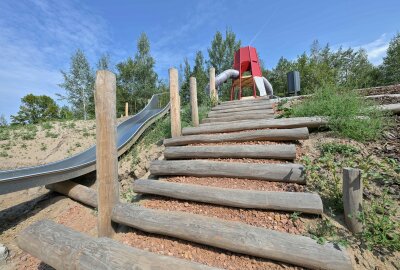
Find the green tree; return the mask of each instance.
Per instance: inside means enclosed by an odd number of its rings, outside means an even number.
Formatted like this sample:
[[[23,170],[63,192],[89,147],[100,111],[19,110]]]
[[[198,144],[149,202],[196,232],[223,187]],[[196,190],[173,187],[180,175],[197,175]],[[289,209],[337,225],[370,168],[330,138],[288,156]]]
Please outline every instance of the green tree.
[[[192,72],[192,76],[196,78],[197,86],[197,93],[198,103],[201,104],[205,104],[209,99],[208,95],[205,91],[206,86],[208,82],[207,72],[205,68],[205,62],[204,57],[201,51],[197,51],[194,63],[193,71]]]
[[[3,127],[8,125],[7,121],[3,113],[2,115],[1,113],[0,118],[0,127]]]
[[[97,69],[100,70],[110,70],[110,56],[107,52],[107,54],[102,55],[98,61],[97,65]]]
[[[90,116],[94,116],[94,94],[93,90],[94,82],[94,74],[90,67],[89,63],[86,57],[82,51],[78,49],[75,54],[71,58],[71,63],[69,71],[61,71],[64,79],[63,83],[58,86],[64,88],[66,92],[66,96],[60,95],[61,99],[66,99],[71,105],[74,112],[77,117],[81,117],[85,120]]]
[[[284,95],[287,91],[287,72],[288,72],[293,69],[293,63],[283,57],[281,57],[278,62],[276,67],[274,68],[269,72],[267,72],[267,77],[270,82],[273,86],[275,95]]]
[[[145,33],[142,33],[137,43],[137,51],[133,60],[130,56],[126,61],[117,64],[117,109],[118,113],[123,112],[125,102],[129,102],[132,111],[136,112],[145,106],[152,95],[158,91],[157,83],[159,78],[154,70],[155,61],[150,52],[150,43]]]
[[[12,123],[21,124],[34,124],[39,122],[58,118],[59,108],[55,101],[51,97],[44,95],[37,96],[32,94],[28,94],[21,99],[22,103],[17,114],[11,116]]]
[[[383,60],[382,67],[383,79],[385,84],[395,84],[400,83],[400,33],[397,33],[394,38],[390,41],[389,46],[387,50],[387,54],[384,58]]]
[[[208,67],[214,67],[216,70],[216,76],[222,72],[227,69],[231,69],[233,65],[235,51],[239,49],[241,45],[241,41],[236,39],[235,33],[231,30],[227,29],[225,33],[225,39],[221,32],[217,31],[212,41],[211,46],[208,50],[209,59],[208,62]],[[229,98],[230,94],[231,82],[229,81],[223,85],[218,88],[218,93],[224,100]]]
[[[184,59],[183,74],[183,79],[180,87],[180,91],[181,101],[182,105],[188,104],[190,101],[190,78],[192,75],[192,71],[189,62],[187,58]]]

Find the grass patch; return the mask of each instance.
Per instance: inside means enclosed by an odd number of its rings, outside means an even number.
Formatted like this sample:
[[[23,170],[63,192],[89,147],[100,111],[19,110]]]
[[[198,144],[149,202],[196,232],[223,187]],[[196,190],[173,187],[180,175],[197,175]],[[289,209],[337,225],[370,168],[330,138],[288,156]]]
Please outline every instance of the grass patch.
[[[359,153],[360,151],[359,149],[351,145],[336,143],[325,143],[320,145],[320,149],[323,155],[330,154],[340,154],[346,156],[351,156],[351,155]]]
[[[328,118],[328,127],[337,134],[341,136],[361,141],[366,141],[379,139],[388,126],[388,119],[383,118],[388,114],[377,109],[374,102],[363,98],[355,91],[351,90],[340,90],[334,86],[327,85],[315,91],[314,95],[292,106],[290,110],[285,112],[292,117],[324,116]]]
[[[53,126],[51,122],[43,122],[41,125],[42,129],[47,130],[49,130],[53,128]]]
[[[57,138],[59,135],[56,133],[50,132],[52,131],[47,130],[45,136],[46,137],[53,138]]]
[[[382,196],[372,199],[370,204],[366,204],[360,216],[361,221],[363,222],[364,228],[363,232],[360,235],[362,239],[369,249],[385,250],[387,252],[400,251],[400,238],[399,234],[400,228],[399,222],[395,222],[392,218],[398,215],[398,210],[394,207],[395,203],[388,195],[385,191]]]
[[[6,128],[0,128],[0,141],[7,140],[11,139],[10,138],[10,131]]]
[[[391,196],[391,195],[380,190],[388,190],[392,187],[400,185],[400,167],[399,163],[392,159],[387,158],[381,159],[372,155],[363,155],[358,148],[348,144],[332,143],[326,143],[319,146],[320,153],[319,157],[312,159],[306,155],[302,159],[302,163],[305,165],[307,177],[307,187],[309,191],[318,192],[324,202],[324,206],[332,216],[343,213],[342,188],[342,168],[347,167],[359,168],[362,172],[362,178],[365,194],[370,194],[364,200],[364,210],[360,218],[364,225],[364,232],[355,236],[370,249],[389,252],[399,250],[399,233],[400,229],[398,219],[398,205]],[[330,241],[342,241],[338,235],[336,227],[336,234],[334,231],[334,226],[326,221],[322,221],[319,225],[310,232],[319,242]]]

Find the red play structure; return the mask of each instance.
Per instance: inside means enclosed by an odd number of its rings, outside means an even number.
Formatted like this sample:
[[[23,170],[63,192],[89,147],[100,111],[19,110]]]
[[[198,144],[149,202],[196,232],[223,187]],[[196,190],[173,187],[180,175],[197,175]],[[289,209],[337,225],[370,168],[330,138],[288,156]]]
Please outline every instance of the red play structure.
[[[250,46],[240,48],[240,49],[235,52],[233,68],[239,71],[239,77],[232,79],[231,100],[233,100],[235,96],[235,92],[236,88],[239,88],[239,94],[238,99],[241,99],[242,95],[242,91],[243,87],[253,87],[253,96],[255,97],[257,96],[256,89],[256,85],[258,85],[257,78],[262,78],[262,73],[260,65],[258,56],[255,48]],[[250,75],[244,76],[242,75],[246,72],[250,72]]]

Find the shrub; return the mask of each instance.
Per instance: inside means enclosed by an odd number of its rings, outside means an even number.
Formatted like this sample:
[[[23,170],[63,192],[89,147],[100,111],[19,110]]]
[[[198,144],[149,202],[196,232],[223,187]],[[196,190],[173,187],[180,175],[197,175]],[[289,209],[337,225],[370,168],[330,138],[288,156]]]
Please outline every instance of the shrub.
[[[373,101],[366,100],[360,97],[356,91],[350,90],[339,90],[334,86],[326,85],[315,91],[314,95],[303,101],[297,104],[293,105],[290,115],[291,117],[316,116],[324,116],[328,118],[328,125],[330,129],[339,135],[360,141],[374,140],[380,138],[389,123],[384,117],[385,113],[377,109]]]

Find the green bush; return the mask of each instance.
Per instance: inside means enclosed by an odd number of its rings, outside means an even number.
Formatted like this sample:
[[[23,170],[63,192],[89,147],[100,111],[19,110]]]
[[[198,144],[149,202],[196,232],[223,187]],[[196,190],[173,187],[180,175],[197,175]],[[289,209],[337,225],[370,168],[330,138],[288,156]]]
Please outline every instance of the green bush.
[[[320,149],[323,155],[328,154],[340,154],[344,156],[351,156],[351,155],[359,153],[360,151],[359,149],[351,145],[335,143],[325,143],[321,145],[320,144]]]
[[[328,124],[330,129],[339,135],[360,141],[366,141],[379,139],[388,125],[388,120],[384,118],[385,113],[377,109],[373,101],[366,100],[360,97],[356,91],[350,90],[340,90],[333,86],[328,85],[316,90],[313,96],[293,106],[289,116],[293,117],[314,116],[323,116],[328,117]]]

